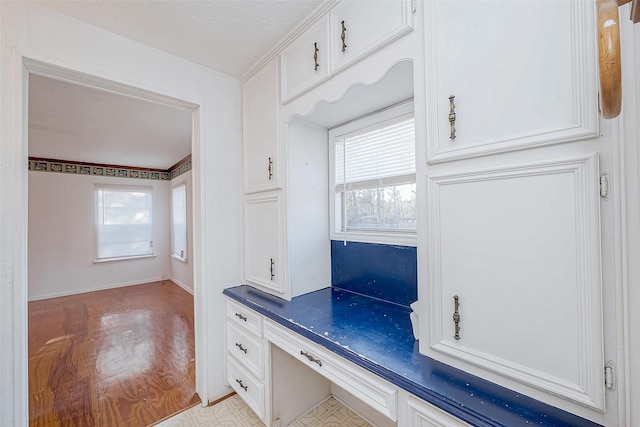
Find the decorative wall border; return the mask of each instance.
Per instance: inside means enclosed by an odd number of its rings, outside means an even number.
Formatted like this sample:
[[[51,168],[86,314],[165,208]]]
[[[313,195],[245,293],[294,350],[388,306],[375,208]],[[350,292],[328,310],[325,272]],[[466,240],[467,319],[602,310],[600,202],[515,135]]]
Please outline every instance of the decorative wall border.
[[[105,176],[123,178],[161,180],[171,180],[191,170],[192,166],[191,154],[167,170],[131,167],[132,166],[110,165],[78,162],[54,159],[43,159],[35,157],[29,157],[28,166],[29,171],[60,173],[101,176]]]

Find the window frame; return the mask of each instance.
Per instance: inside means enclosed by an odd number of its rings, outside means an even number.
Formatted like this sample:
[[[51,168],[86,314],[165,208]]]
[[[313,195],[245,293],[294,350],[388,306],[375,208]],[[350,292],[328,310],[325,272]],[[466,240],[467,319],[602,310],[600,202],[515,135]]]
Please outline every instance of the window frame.
[[[401,245],[406,246],[417,246],[417,230],[377,230],[373,229],[367,230],[341,230],[342,213],[341,204],[336,201],[340,192],[336,188],[336,170],[335,142],[337,138],[344,137],[350,134],[361,133],[379,126],[384,123],[408,116],[414,117],[414,100],[410,99],[373,113],[331,128],[328,133],[329,161],[329,179],[330,239],[358,242]],[[416,183],[416,172],[405,176],[380,179],[388,186],[406,183]],[[386,186],[381,185],[372,188],[378,188]]]
[[[147,258],[152,258],[156,256],[154,250],[154,211],[153,207],[154,203],[154,188],[150,186],[95,183],[95,200],[94,204],[95,212],[95,257],[94,262],[96,264],[109,262],[140,259]],[[110,257],[100,257],[101,248],[100,241],[100,218],[104,216],[104,206],[100,207],[100,191],[111,190],[123,191],[125,190],[133,192],[144,192],[149,194],[151,198],[149,206],[150,212],[150,221],[149,228],[150,232],[149,247],[149,252],[144,254],[137,254],[121,255]]]
[[[172,258],[186,263],[188,258],[188,228],[187,189],[186,181],[176,185],[171,188],[171,244]],[[176,239],[175,204],[175,191],[180,188],[184,188],[184,248],[182,254],[178,253],[176,247]]]

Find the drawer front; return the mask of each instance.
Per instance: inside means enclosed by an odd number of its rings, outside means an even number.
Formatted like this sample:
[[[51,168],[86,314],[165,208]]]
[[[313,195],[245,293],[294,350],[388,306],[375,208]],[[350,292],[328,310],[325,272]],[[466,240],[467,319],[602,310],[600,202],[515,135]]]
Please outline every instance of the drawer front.
[[[376,375],[361,368],[341,357],[306,339],[270,321],[265,321],[265,336],[268,340],[296,358],[337,385],[343,388],[393,421],[397,421],[397,388]]]
[[[263,379],[264,375],[264,347],[262,341],[254,337],[251,333],[244,331],[230,323],[227,328],[227,346],[229,354],[233,355],[240,363],[259,379]]]
[[[257,313],[243,305],[227,298],[227,315],[230,324],[233,324],[254,334],[260,339],[262,336],[262,317]]]
[[[230,385],[236,392],[256,414],[259,418],[263,419],[265,415],[265,392],[264,384],[259,381],[244,368],[232,357],[227,357],[227,370],[228,374],[227,378]]]

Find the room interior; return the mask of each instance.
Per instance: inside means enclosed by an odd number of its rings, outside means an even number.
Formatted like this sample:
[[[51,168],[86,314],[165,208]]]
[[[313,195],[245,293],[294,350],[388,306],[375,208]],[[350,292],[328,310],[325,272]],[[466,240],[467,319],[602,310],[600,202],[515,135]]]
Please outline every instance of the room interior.
[[[2,420],[10,425],[26,425],[26,305],[32,296],[30,254],[40,233],[30,233],[31,176],[54,176],[36,169],[81,160],[40,155],[42,165],[30,153],[29,86],[35,77],[66,81],[173,106],[191,113],[192,247],[195,335],[196,391],[204,406],[234,391],[265,426],[283,427],[333,397],[375,426],[526,425],[634,426],[640,414],[633,402],[638,392],[637,292],[640,209],[637,63],[639,55],[638,2],[425,2],[405,0],[371,3],[357,1],[281,2],[273,12],[254,2],[216,2],[208,13],[201,2],[166,3],[166,8],[125,2],[0,3],[3,45],[1,53],[3,186],[2,291]],[[370,182],[346,182],[347,135],[343,139],[343,183],[337,178],[331,130],[396,108],[410,101],[415,121],[415,204],[415,232],[383,233],[349,224],[347,193],[367,190]],[[171,15],[192,29],[177,37],[159,30]],[[620,43],[611,82],[602,52]],[[234,43],[220,43],[227,25],[246,33]],[[43,298],[88,290],[77,287],[70,291],[60,288]],[[116,279],[121,286],[146,279]],[[94,160],[97,165],[124,163]],[[56,235],[45,239],[59,245]]]

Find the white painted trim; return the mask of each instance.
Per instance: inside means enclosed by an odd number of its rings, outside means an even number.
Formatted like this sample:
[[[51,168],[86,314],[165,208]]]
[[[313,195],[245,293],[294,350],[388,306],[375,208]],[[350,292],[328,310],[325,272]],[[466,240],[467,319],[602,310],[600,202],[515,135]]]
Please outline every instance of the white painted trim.
[[[96,259],[92,262],[95,264],[107,263],[114,262],[125,261],[129,261],[148,258],[156,258],[156,254],[144,254],[146,255],[130,256],[110,258]]]

